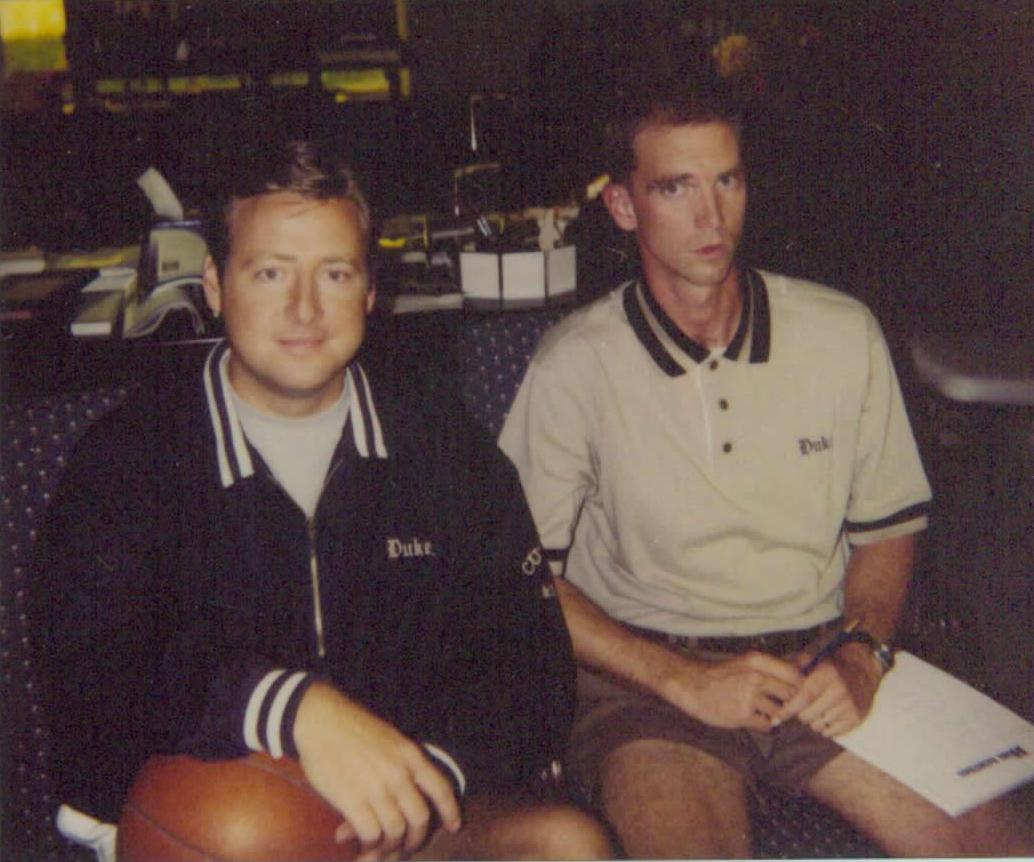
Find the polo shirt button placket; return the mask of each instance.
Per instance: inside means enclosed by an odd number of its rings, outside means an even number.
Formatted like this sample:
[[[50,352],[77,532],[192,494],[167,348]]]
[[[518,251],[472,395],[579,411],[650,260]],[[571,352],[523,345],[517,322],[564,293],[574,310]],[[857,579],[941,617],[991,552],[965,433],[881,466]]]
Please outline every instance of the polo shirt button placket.
[[[723,398],[719,398],[718,405],[721,411],[727,411],[729,407],[729,403],[727,399]],[[722,453],[728,454],[731,452],[733,447],[731,442],[727,441],[722,444]]]
[[[707,366],[712,372],[718,370],[720,363],[718,359],[713,358],[708,361]],[[727,441],[721,445],[721,451],[725,454],[731,453],[733,447],[731,442]],[[718,403],[720,410],[727,411],[729,406],[728,400],[724,398],[719,398]]]

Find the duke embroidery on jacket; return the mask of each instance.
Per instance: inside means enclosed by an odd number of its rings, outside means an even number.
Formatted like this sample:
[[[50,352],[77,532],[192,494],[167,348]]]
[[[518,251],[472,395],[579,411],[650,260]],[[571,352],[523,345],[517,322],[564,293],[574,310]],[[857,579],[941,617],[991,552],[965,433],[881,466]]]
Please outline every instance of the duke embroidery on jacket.
[[[387,555],[389,559],[396,559],[404,557],[415,557],[436,556],[432,544],[429,540],[423,540],[417,537],[405,541],[390,536],[387,540]]]

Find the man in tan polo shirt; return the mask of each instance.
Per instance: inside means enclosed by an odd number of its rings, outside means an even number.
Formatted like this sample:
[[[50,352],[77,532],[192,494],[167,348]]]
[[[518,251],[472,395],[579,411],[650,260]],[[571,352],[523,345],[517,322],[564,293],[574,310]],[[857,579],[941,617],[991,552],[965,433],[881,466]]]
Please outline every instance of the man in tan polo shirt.
[[[953,820],[896,781],[841,748],[834,740],[863,720],[892,657],[890,647],[909,582],[917,533],[926,527],[930,495],[884,338],[874,317],[860,302],[827,287],[750,268],[737,258],[747,202],[747,172],[741,160],[739,120],[720,92],[656,87],[629,93],[611,129],[612,182],[602,194],[614,222],[637,239],[642,276],[571,315],[543,338],[502,432],[500,445],[518,467],[546,553],[550,556],[579,665],[579,699],[569,769],[589,803],[605,814],[630,857],[729,857],[751,852],[746,793],[759,780],[810,794],[839,811],[893,855],[1024,855],[1034,850],[1031,836],[1003,799]],[[808,670],[809,657],[849,626],[845,644]]]

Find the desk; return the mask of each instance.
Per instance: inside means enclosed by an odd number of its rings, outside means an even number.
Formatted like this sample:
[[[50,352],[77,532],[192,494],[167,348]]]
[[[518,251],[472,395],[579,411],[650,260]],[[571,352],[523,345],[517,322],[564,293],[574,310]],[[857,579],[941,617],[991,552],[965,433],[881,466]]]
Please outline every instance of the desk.
[[[54,307],[32,319],[0,322],[0,392],[5,399],[14,400],[51,394],[86,391],[107,384],[127,384],[143,379],[152,365],[155,351],[203,342],[195,336],[189,321],[176,318],[167,320],[157,335],[131,341],[114,338],[77,339],[70,334],[69,325],[77,307],[77,296],[70,299],[58,298]],[[221,333],[211,327],[206,340],[214,340]]]

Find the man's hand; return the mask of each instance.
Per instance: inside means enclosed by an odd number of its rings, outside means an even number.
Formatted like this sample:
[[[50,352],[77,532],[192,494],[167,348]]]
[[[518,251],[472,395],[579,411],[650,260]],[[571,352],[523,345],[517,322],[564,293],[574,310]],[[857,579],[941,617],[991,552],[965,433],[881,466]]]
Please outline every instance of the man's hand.
[[[312,786],[340,812],[346,821],[337,832],[338,841],[356,837],[362,845],[359,861],[396,859],[415,851],[426,839],[431,817],[430,802],[446,830],[457,831],[461,824],[459,807],[450,783],[416,744],[387,723],[325,683],[314,683],[302,697],[294,727],[294,738],[303,770]]]
[[[769,730],[782,704],[795,696],[805,679],[798,668],[789,662],[761,652],[751,651],[723,661],[694,663],[682,662],[678,671],[669,674],[658,689],[664,698],[694,718],[715,727]]]
[[[834,737],[847,732],[860,724],[868,713],[881,677],[881,669],[866,645],[849,643],[840,648],[833,657],[820,662],[807,677],[796,696],[786,702],[773,718],[780,723],[794,717],[825,737]],[[810,659],[806,653],[798,657],[798,662],[802,667]]]

